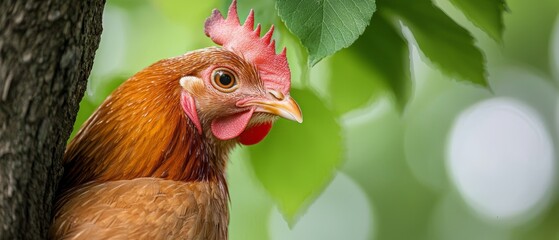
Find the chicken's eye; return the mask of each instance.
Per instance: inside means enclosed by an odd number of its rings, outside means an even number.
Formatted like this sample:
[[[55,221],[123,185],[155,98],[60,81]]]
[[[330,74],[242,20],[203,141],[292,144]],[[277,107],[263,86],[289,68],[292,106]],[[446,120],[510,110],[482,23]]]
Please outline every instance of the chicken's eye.
[[[234,74],[227,70],[223,69],[218,69],[214,71],[212,85],[213,83],[214,87],[223,92],[231,92],[235,90],[237,84],[236,79]]]

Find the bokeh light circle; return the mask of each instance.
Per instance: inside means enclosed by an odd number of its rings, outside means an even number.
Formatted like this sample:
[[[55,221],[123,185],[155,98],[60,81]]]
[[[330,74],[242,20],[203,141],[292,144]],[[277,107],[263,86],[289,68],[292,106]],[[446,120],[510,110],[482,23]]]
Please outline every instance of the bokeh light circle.
[[[277,208],[274,208],[270,217],[269,226],[270,240],[310,240],[314,239],[327,240],[352,239],[353,240],[365,240],[372,239],[372,232],[373,220],[371,208],[367,196],[359,186],[351,179],[343,173],[338,173],[332,182],[301,217],[294,226],[290,229]]]
[[[494,98],[477,104],[464,111],[457,119],[450,134],[447,151],[447,168],[451,178],[468,205],[482,215],[491,219],[519,221],[533,215],[535,210],[548,199],[549,191],[552,187],[554,176],[554,157],[552,141],[545,128],[539,115],[530,107],[518,101],[508,98]]]

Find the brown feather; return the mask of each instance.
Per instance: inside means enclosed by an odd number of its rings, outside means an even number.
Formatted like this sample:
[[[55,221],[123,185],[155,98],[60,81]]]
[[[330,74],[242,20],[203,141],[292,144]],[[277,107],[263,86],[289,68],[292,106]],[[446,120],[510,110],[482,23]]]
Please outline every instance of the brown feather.
[[[227,229],[228,219],[227,200],[224,186],[217,182],[180,182],[155,178],[140,178],[131,180],[111,181],[99,184],[89,184],[70,193],[60,200],[65,204],[59,210],[50,235],[58,239],[227,239]]]

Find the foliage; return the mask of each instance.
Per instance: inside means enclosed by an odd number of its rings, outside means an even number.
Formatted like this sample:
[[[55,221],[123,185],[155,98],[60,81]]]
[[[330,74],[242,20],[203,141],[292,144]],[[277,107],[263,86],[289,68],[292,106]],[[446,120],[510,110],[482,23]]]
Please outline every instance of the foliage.
[[[251,162],[257,177],[278,203],[279,207],[290,220],[299,213],[302,204],[308,204],[309,198],[315,194],[317,189],[321,188],[332,178],[334,171],[339,164],[342,154],[341,130],[333,112],[327,108],[321,100],[309,90],[301,90],[293,89],[291,95],[297,100],[305,103],[305,121],[300,125],[294,122],[278,121],[267,139],[250,150]],[[298,129],[298,131],[291,130]]]
[[[365,29],[369,22],[375,10],[375,5],[374,0],[329,1],[277,0],[277,6],[279,14],[290,30],[298,36],[303,44],[308,49],[310,56],[309,61],[311,65],[315,65],[323,58],[333,54],[340,49],[347,47],[353,43]]]
[[[402,27],[396,24],[400,19],[410,30],[424,54],[445,72],[478,85],[486,86],[485,62],[480,50],[473,44],[473,38],[469,32],[455,22],[429,0],[353,0],[349,1],[339,0],[310,1],[294,0],[277,0],[276,4],[279,15],[289,29],[300,39],[301,43],[308,51],[308,64],[313,66],[325,57],[349,46],[362,35],[353,49],[360,62],[364,63],[361,68],[371,70],[375,76],[395,98],[398,106],[403,110],[411,92],[411,81],[409,76],[408,49],[406,42],[399,31]],[[455,3],[463,9],[473,21],[489,34],[498,39],[503,30],[502,19],[503,2],[486,3],[499,11],[488,11],[464,1],[456,0]],[[348,93],[361,93],[372,96],[372,87],[369,93],[350,88],[361,88],[360,79],[345,79],[331,83],[332,101],[337,112],[345,112],[368,101],[367,97],[361,97],[358,103],[349,103],[345,100]],[[299,198],[297,209],[305,203],[304,199],[310,196],[307,192],[286,192],[281,196],[277,194],[277,188],[294,189],[291,181],[287,181],[280,176],[274,181],[283,187],[263,183],[282,207],[285,203],[285,198],[295,199]],[[335,148],[318,148],[314,151],[307,149],[315,157],[331,149],[326,155],[338,157]],[[289,128],[282,131],[292,131],[296,134],[319,126],[311,124]],[[336,135],[336,128],[324,128],[314,132],[320,137]],[[281,207],[289,220],[297,213],[291,208]],[[307,154],[297,154],[292,157],[297,158],[296,162],[308,161]],[[306,180],[319,179],[320,171],[315,171],[317,179],[311,172],[306,174]],[[253,148],[255,152],[268,147],[264,144]],[[255,167],[257,176],[262,176],[261,167]],[[325,159],[322,163],[327,166],[332,162]],[[324,185],[315,183],[315,188]],[[306,104],[302,103],[304,113]]]
[[[502,34],[504,26],[502,16],[501,18],[502,13],[506,8],[506,4],[504,0],[495,0],[491,1],[479,0],[451,0],[457,7],[461,9],[468,18],[475,24],[485,31],[489,35],[493,38],[498,41],[502,41]]]

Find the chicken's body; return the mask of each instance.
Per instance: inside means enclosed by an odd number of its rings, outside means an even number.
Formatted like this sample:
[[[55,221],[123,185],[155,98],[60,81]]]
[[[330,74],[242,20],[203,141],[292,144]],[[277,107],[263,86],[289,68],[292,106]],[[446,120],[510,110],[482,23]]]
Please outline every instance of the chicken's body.
[[[57,239],[184,239],[218,240],[227,239],[227,229],[229,220],[228,205],[229,198],[225,174],[228,153],[237,144],[255,144],[265,137],[277,115],[301,122],[302,118],[299,107],[289,95],[290,75],[284,51],[277,56],[271,36],[273,29],[260,40],[259,27],[253,32],[253,12],[249,16],[244,26],[239,25],[236,13],[236,1],[232,2],[228,19],[223,19],[216,9],[205,25],[206,34],[224,48],[213,47],[190,52],[178,57],[162,60],[142,70],[117,88],[85,123],[67,148],[64,157],[64,172],[56,200],[54,221],[50,230],[50,238]],[[248,36],[229,39],[228,37],[243,33]]]
[[[80,188],[67,196],[67,201],[58,212],[57,220],[54,224],[58,227],[55,236],[62,239],[227,239],[228,212],[227,208],[228,200],[224,184],[220,182],[184,182],[168,180],[157,178],[138,178],[131,180],[124,180],[90,184]]]

